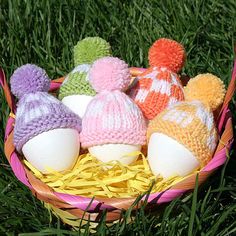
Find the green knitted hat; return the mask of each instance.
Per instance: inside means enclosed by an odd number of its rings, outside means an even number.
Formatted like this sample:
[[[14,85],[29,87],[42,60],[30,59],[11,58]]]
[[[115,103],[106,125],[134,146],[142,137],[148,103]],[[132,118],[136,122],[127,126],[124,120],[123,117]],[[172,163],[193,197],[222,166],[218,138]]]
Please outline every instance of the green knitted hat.
[[[80,95],[82,94],[91,96],[95,96],[97,94],[91,86],[88,80],[88,72],[84,71],[85,72],[79,71],[81,72],[71,72],[68,76],[67,81],[61,85],[58,98],[61,100],[65,97],[67,96],[74,95]]]
[[[91,65],[94,61],[102,57],[109,56],[111,55],[111,51],[110,44],[103,39],[98,37],[88,37],[78,42],[76,46],[74,46],[74,62],[76,67],[73,71],[69,73],[66,79],[60,88],[58,97],[61,101],[65,96],[76,95],[87,95],[94,96],[96,93],[89,83],[88,73]]]

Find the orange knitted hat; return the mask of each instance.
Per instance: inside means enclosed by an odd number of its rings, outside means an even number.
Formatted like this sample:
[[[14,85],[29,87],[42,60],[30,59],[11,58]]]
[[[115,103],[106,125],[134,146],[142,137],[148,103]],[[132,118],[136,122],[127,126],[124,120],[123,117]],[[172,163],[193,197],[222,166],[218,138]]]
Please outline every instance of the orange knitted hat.
[[[183,46],[177,42],[173,40],[163,38],[158,40],[153,44],[149,50],[149,62],[151,67],[149,68],[137,78],[131,86],[131,88],[129,91],[129,95],[136,103],[142,111],[145,117],[149,120],[153,119],[153,118],[166,108],[170,106],[178,101],[184,100],[183,88],[178,76],[176,73],[183,67],[185,60],[185,52]]]
[[[149,124],[147,132],[148,140],[153,133],[162,133],[172,138],[190,150],[199,161],[202,166],[203,166],[209,161],[212,156],[216,146],[218,138],[217,131],[214,122],[213,111],[221,105],[223,101],[225,93],[225,88],[223,82],[217,77],[211,74],[201,74],[190,80],[189,84],[186,86],[185,91],[186,101],[180,102],[165,110],[152,120]]]

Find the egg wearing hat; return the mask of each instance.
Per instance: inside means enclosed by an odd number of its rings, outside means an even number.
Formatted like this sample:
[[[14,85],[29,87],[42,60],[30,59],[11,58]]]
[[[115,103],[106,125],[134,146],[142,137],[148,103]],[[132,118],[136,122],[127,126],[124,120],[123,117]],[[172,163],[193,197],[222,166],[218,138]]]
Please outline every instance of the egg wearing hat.
[[[137,77],[134,81],[129,90],[128,94],[135,102],[139,107],[143,113],[146,119],[151,120],[166,108],[179,101],[184,100],[184,94],[182,85],[177,74],[177,72],[181,70],[184,64],[186,55],[183,46],[177,42],[170,39],[162,38],[154,42],[154,43],[149,50],[149,61],[150,67]]]
[[[78,42],[74,49],[74,63],[76,66],[68,75],[63,83],[60,88],[58,97],[64,104],[81,117],[83,117],[86,110],[88,104],[96,94],[95,90],[91,86],[89,82],[89,78],[88,73],[90,69],[91,65],[95,60],[105,56],[109,56],[111,53],[110,44],[103,39],[98,37],[88,37]]]
[[[190,80],[185,90],[186,101],[180,102],[175,104],[161,113],[150,122],[148,127],[147,134],[149,142],[148,147],[148,160],[151,168],[154,174],[167,178],[173,176],[184,176],[189,174],[197,168],[205,166],[212,157],[218,141],[218,136],[212,111],[216,109],[222,104],[225,93],[225,88],[223,82],[217,77],[211,74],[201,74]]]
[[[36,168],[43,173],[47,173],[51,170],[59,171],[63,171],[72,167],[77,159],[80,150],[79,133],[81,130],[81,119],[57,99],[47,93],[50,86],[50,80],[45,71],[36,65],[26,64],[15,70],[10,80],[11,85],[11,89],[14,95],[19,98],[16,115],[14,133],[14,144],[18,153],[23,153],[26,159]]]
[[[97,94],[89,104],[86,112],[82,120],[81,143],[84,148],[88,148],[89,152],[98,159],[103,162],[118,161],[125,164],[129,164],[136,160],[138,155],[129,156],[129,154],[140,150],[142,145],[144,145],[146,140],[146,123],[141,111],[138,107],[124,92],[128,86],[131,78],[127,64],[123,61],[117,58],[111,57],[106,57],[96,60],[90,71],[90,82]]]

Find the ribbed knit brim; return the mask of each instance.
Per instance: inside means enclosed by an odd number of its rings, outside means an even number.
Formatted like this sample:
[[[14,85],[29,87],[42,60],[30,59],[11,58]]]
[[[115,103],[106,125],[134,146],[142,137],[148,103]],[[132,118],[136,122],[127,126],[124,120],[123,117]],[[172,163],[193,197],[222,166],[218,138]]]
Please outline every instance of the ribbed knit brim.
[[[183,145],[194,154],[196,158],[200,161],[201,165],[205,165],[211,158],[216,146],[218,138],[217,132],[215,127],[213,115],[208,108],[204,106],[201,102],[194,101],[190,102],[180,102],[177,104],[159,114],[156,118],[150,121],[147,132],[148,140],[153,133],[162,133],[172,138]]]
[[[92,87],[89,82],[89,78],[88,74],[90,67],[90,65],[79,65],[81,66],[77,66],[72,72],[68,74],[66,81],[61,85],[59,92],[58,98],[61,100],[65,97],[67,96],[74,95],[82,95],[95,96],[96,92],[95,91]]]
[[[20,153],[24,144],[31,139],[39,134],[53,129],[62,128],[69,128],[76,129],[79,133],[81,130],[81,119],[77,115],[70,111],[67,107],[52,96],[44,92],[38,92],[34,93],[28,94],[21,98],[18,104],[16,115],[15,127],[14,132],[14,143],[16,148]]]
[[[111,143],[142,145],[146,143],[146,122],[140,110],[137,106],[127,95],[120,91],[117,90],[112,92],[108,91],[104,91],[96,95],[93,99],[88,106],[85,114],[82,121],[82,131],[80,136],[81,140],[82,146],[87,148],[91,146],[100,145]]]

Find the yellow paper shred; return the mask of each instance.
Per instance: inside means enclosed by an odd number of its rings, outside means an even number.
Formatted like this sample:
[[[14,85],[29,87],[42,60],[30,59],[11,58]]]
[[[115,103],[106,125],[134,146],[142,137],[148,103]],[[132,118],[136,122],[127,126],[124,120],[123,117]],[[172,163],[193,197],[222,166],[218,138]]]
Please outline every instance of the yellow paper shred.
[[[177,177],[175,176],[165,180],[159,177],[154,176],[151,171],[146,158],[142,153],[133,152],[129,156],[133,156],[139,154],[139,158],[135,162],[130,165],[126,165],[119,162],[102,163],[88,153],[80,155],[76,163],[73,168],[62,173],[50,170],[50,174],[42,174],[28,162],[24,159],[24,163],[34,174],[38,178],[56,191],[59,192],[75,195],[80,195],[88,197],[123,198],[135,197],[149,190],[154,180],[155,183],[152,189],[152,192],[160,192],[169,188],[174,184],[187,177]]]

